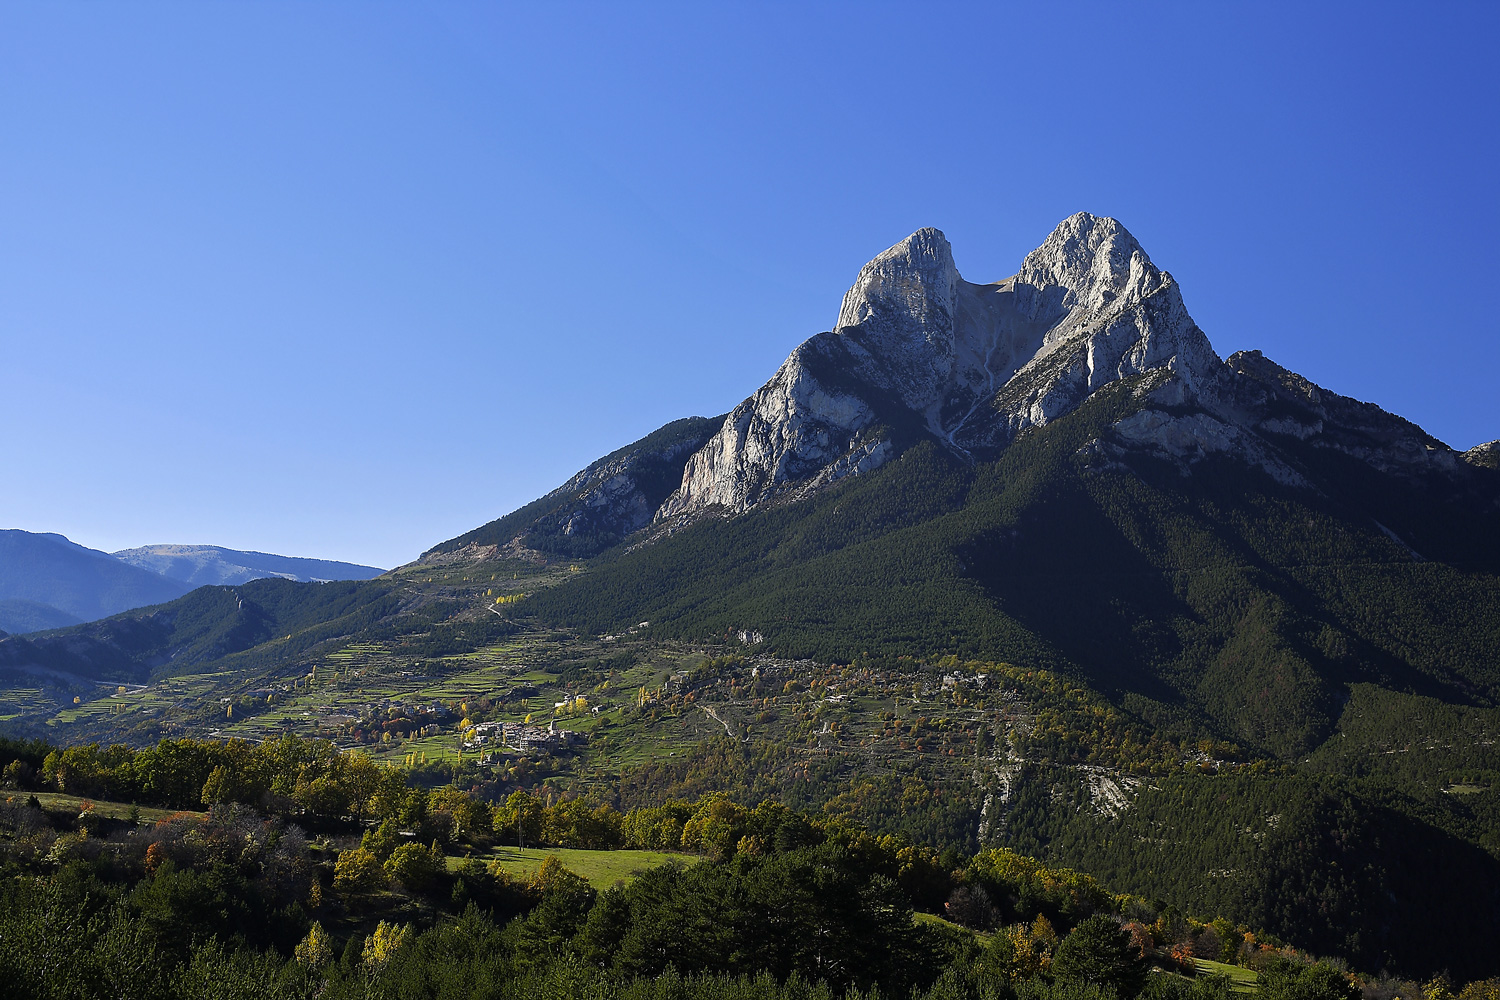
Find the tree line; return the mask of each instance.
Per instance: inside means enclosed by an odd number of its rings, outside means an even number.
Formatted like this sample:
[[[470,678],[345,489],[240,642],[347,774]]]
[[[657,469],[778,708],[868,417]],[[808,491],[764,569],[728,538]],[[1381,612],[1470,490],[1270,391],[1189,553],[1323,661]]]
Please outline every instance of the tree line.
[[[982,852],[959,873],[945,873],[930,852],[843,827],[820,831],[816,818],[776,812],[726,819],[748,824],[731,855],[662,866],[600,891],[550,857],[525,880],[473,858],[450,865],[438,847],[397,835],[375,881],[359,877],[351,860],[383,851],[378,828],[360,842],[308,838],[296,825],[237,804],[215,806],[205,815],[181,813],[152,824],[87,822],[12,800],[0,808],[0,975],[17,997],[515,997],[528,996],[800,998],[905,994],[926,998],[1228,1000],[1224,982],[1149,971],[1174,960],[1152,937],[1184,923],[1168,911],[1148,926],[1129,918],[1148,903],[1109,896],[1093,879],[1004,851]],[[1357,1000],[1357,979],[1336,968],[1267,946],[1255,954],[1271,1000]],[[951,921],[914,921],[913,893],[933,901],[947,876],[962,887],[940,905]],[[717,800],[689,815],[725,818]],[[963,924],[994,928],[986,937]]]
[[[649,907],[634,896],[601,895],[558,874],[578,890],[568,922],[540,929],[551,953],[645,974],[628,927],[645,926],[658,903],[677,915],[660,926],[693,922],[687,901],[662,887],[711,877],[731,880],[702,889],[708,899],[759,898],[737,880],[793,863],[881,888],[870,904],[885,913],[897,899],[904,913],[925,912],[991,936],[985,966],[1012,981],[1049,973],[1067,936],[1092,918],[1104,917],[1128,937],[1139,958],[1184,971],[1203,958],[1255,967],[1292,954],[1281,940],[1222,917],[1197,919],[1163,901],[1111,894],[1092,876],[999,847],[967,853],[917,844],[897,834],[873,832],[834,810],[802,811],[768,798],[751,807],[718,792],[624,810],[603,801],[518,790],[496,803],[455,785],[424,789],[406,772],[321,741],[289,737],[265,743],[168,740],[146,750],[93,746],[59,749],[37,742],[0,741],[0,771],[31,786],[171,808],[207,807],[207,816],[188,812],[153,826],[107,819],[87,801],[78,815],[48,813],[18,790],[0,815],[6,872],[50,885],[76,862],[85,866],[89,885],[141,885],[115,896],[140,903],[164,892],[166,912],[208,893],[206,925],[257,947],[286,951],[295,941],[265,935],[266,924],[302,931],[336,911],[346,934],[392,906],[414,908],[414,926],[474,904],[503,927],[548,905],[550,880],[526,883],[472,858],[506,844],[607,850],[627,848],[680,853],[685,863],[638,883],[667,893]],[[1297,871],[1298,890],[1265,902],[1282,908],[1276,928],[1294,939],[1303,931],[1318,941],[1318,912],[1342,920],[1322,895],[1337,888],[1320,883],[1318,844],[1309,837],[1296,780],[1281,779],[1286,834],[1275,838],[1277,871]],[[720,956],[693,969],[750,976],[750,965]],[[880,975],[911,987],[931,972],[907,971]],[[821,958],[798,973],[827,980],[827,962]],[[749,928],[770,917],[751,907],[741,919]],[[1142,833],[1170,814],[1144,811]],[[582,937],[587,919],[614,921],[608,934],[599,925]],[[590,917],[597,905],[614,906],[615,917]],[[1358,825],[1334,836],[1358,845]],[[1216,900],[1199,892],[1196,903],[1213,913]],[[1167,800],[1189,805],[1184,784]],[[190,940],[191,921],[172,941]],[[1123,851],[1137,838],[1116,838]],[[890,955],[905,954],[893,939]]]

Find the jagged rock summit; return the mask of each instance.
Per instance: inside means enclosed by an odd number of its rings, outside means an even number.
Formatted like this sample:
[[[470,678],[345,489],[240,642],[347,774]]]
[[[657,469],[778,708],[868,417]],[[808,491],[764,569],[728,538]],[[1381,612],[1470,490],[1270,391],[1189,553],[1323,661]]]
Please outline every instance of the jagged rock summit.
[[[1096,390],[1126,376],[1157,370],[1174,373],[1190,392],[1216,381],[1224,364],[1191,318],[1170,275],[1156,268],[1133,237],[1116,220],[1080,213],[1064,221],[1010,279],[978,285],[961,278],[943,233],[922,228],[866,264],[844,297],[835,328],[800,345],[767,384],[730,414],[717,435],[687,462],[681,487],[660,508],[658,521],[718,505],[734,513],[781,494],[801,493],[879,466],[924,432],[968,459],[991,456],[1022,430],[1069,413]]]
[[[764,503],[794,501],[846,477],[872,471],[923,440],[966,462],[992,460],[1026,429],[1045,426],[1128,380],[1133,407],[1077,454],[1085,469],[1115,469],[1132,453],[1166,459],[1186,474],[1210,456],[1232,456],[1288,486],[1315,490],[1293,453],[1305,446],[1343,452],[1386,474],[1461,477],[1500,465],[1493,444],[1460,455],[1415,425],[1367,403],[1334,394],[1250,351],[1222,360],[1188,312],[1174,278],[1156,267],[1132,235],[1114,219],[1079,212],[1063,221],[1008,279],[978,285],[961,277],[944,233],[931,227],[919,230],[865,264],[841,302],[834,328],[800,343],[767,383],[723,418],[678,421],[596,463],[546,498],[430,551],[423,559],[472,557],[490,554],[584,557],[648,528],[646,538],[709,514],[737,515]]]

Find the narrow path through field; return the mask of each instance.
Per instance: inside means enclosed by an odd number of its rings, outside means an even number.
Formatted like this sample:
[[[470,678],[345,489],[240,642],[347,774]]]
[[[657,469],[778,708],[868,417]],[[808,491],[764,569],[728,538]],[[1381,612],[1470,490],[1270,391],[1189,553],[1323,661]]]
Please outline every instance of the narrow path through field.
[[[720,718],[712,708],[706,705],[699,705],[700,708],[713,719],[725,728],[726,734],[732,738],[736,737],[729,724]]]

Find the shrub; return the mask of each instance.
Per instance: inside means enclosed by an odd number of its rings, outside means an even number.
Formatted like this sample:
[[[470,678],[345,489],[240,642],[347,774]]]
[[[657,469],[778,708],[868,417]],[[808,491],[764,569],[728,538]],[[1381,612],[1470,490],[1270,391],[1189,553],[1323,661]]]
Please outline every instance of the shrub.
[[[1053,959],[1052,970],[1058,980],[1111,986],[1120,996],[1132,996],[1139,992],[1145,981],[1149,966],[1132,943],[1130,935],[1114,919],[1102,914],[1085,919],[1060,943]]]
[[[386,880],[379,860],[374,853],[363,847],[342,851],[335,862],[334,888],[339,891],[350,892],[371,891],[381,887]]]
[[[410,890],[419,891],[432,885],[446,869],[446,862],[435,841],[430,848],[417,843],[402,844],[393,851],[384,866],[384,873]]]

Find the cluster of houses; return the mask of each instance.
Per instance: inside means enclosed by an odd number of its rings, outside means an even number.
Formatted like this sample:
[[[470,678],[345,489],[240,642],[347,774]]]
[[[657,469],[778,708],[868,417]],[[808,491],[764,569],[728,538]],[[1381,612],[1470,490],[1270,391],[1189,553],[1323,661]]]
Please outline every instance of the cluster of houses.
[[[981,690],[985,689],[990,676],[981,672],[966,676],[960,670],[950,674],[944,675],[941,682],[942,688],[946,690],[971,685]]]
[[[482,750],[486,748],[507,748],[522,752],[538,750],[554,750],[588,743],[586,734],[557,728],[555,719],[546,728],[526,723],[500,722],[481,723],[473,728],[463,744],[464,750]]]

